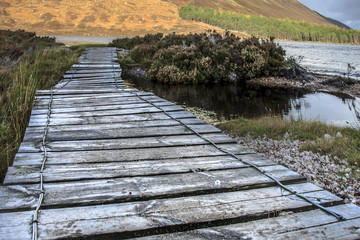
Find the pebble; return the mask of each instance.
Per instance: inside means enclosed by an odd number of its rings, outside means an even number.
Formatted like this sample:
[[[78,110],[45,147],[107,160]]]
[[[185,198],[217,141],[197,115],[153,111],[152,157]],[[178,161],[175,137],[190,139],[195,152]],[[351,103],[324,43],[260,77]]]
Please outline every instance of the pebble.
[[[331,135],[327,134],[325,134],[324,137],[324,139],[328,141],[331,140]]]
[[[356,204],[360,206],[360,183],[352,174],[352,170],[348,165],[347,159],[339,159],[338,157],[329,155],[322,155],[308,151],[301,151],[301,146],[302,142],[298,140],[292,141],[286,138],[280,141],[263,138],[254,139],[249,136],[245,137],[246,138],[237,139],[240,144],[250,147],[260,154],[278,163],[285,165],[292,170],[304,175],[308,180],[308,181],[341,197],[347,202]],[[329,140],[332,138],[329,134],[325,134],[324,139]],[[355,172],[360,172],[358,168]],[[338,133],[335,137],[339,137]],[[345,173],[344,175],[340,173]]]

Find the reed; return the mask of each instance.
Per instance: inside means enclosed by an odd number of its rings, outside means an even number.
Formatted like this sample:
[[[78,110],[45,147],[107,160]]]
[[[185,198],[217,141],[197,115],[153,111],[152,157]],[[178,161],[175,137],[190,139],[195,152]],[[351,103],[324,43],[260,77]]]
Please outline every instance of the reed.
[[[1,68],[1,80],[4,86],[0,94],[1,111],[0,132],[0,166],[1,176],[3,177],[7,169],[12,163],[14,157],[21,142],[30,117],[33,101],[37,90],[42,89],[48,89],[55,85],[60,80],[64,74],[77,60],[80,54],[80,50],[72,50],[62,47],[40,47],[27,54],[17,66],[12,69]]]

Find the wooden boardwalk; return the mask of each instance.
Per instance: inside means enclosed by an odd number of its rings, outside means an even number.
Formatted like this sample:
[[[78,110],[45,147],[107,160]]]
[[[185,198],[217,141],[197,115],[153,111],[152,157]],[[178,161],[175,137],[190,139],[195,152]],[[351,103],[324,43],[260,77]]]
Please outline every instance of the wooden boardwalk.
[[[237,144],[233,139],[223,134],[216,128],[201,121],[182,108],[150,93],[126,88],[121,78],[121,67],[115,62],[116,58],[116,48],[90,48],[64,77],[62,81],[51,90],[37,92],[30,122],[13,166],[9,168],[4,184],[0,189],[0,239],[65,239],[69,238],[114,239],[134,238],[145,239],[326,239],[360,239],[360,208],[351,204],[344,204],[342,199],[307,182],[304,177],[254,153],[250,150]],[[272,178],[277,179],[294,193],[281,188]],[[320,209],[316,204],[328,207],[331,213]],[[309,202],[301,196],[313,201]]]

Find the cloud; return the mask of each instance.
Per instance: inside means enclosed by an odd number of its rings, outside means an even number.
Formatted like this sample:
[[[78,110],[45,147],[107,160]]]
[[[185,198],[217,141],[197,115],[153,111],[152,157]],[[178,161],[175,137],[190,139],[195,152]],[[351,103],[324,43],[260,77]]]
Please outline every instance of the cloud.
[[[353,28],[360,29],[360,0],[298,0],[302,3],[308,7],[326,16],[340,21],[348,25]]]

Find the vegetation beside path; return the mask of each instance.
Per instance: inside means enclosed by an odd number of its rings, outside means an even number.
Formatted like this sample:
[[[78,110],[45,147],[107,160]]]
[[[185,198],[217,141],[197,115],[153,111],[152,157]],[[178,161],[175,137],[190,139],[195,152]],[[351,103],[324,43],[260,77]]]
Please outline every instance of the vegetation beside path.
[[[11,164],[21,142],[30,117],[33,100],[37,90],[42,89],[49,89],[57,83],[68,69],[77,61],[82,49],[71,50],[55,43],[55,39],[46,37],[39,37],[32,33],[21,31],[5,31],[1,30],[0,33],[0,134],[0,175],[2,180],[7,169]]]
[[[284,119],[280,116],[269,116],[256,119],[250,119],[240,118],[229,121],[223,122],[217,125],[221,129],[235,136],[244,137],[249,136],[253,138],[265,138],[276,140],[281,140],[288,137],[291,140],[299,140],[303,142],[301,149],[304,151],[310,151],[324,155],[332,155],[336,161],[344,160],[345,159],[350,167],[355,170],[358,170],[360,166],[360,130],[355,128],[334,126],[318,121],[314,121],[296,120],[292,119],[288,120]],[[357,176],[360,181],[360,173],[357,173]]]
[[[222,35],[214,31],[208,31],[207,33],[182,35],[174,34],[163,36],[163,34],[148,34],[143,37],[125,38],[116,39],[109,45],[130,50],[129,54],[125,56],[120,56],[119,60],[122,67],[126,69],[139,64],[147,73],[146,77],[150,80],[173,84],[201,84],[224,83],[235,83],[241,86],[246,86],[247,81],[250,79],[263,76],[281,76],[291,71],[288,70],[294,67],[294,61],[290,61],[285,58],[285,51],[277,44],[273,42],[273,39],[262,41],[254,37],[247,39],[242,39],[228,32]]]

